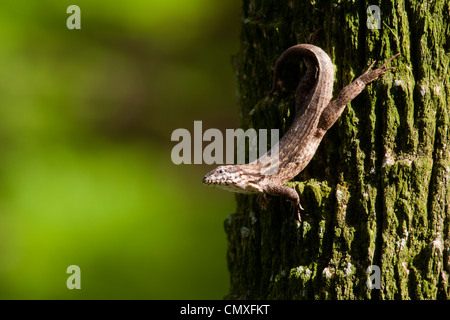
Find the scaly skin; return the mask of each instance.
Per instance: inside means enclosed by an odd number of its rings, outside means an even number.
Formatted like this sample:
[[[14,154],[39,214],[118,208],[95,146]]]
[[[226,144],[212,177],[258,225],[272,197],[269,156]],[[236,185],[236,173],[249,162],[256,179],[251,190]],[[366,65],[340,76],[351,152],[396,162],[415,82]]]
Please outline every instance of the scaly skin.
[[[335,100],[331,101],[334,81],[334,67],[328,55],[320,48],[310,44],[300,44],[289,48],[280,56],[276,63],[271,94],[275,91],[279,77],[281,67],[284,61],[299,56],[304,56],[307,67],[307,72],[300,82],[296,92],[296,115],[290,128],[277,145],[254,162],[248,164],[220,166],[206,174],[203,181],[206,185],[240,193],[258,193],[284,197],[293,203],[297,209],[297,219],[301,221],[300,214],[301,206],[299,196],[295,190],[286,186],[285,183],[299,174],[307,165],[313,157],[324,135],[341,115],[347,103],[353,99],[370,83],[394,67],[386,67],[388,63],[401,54],[396,54],[377,69],[371,70],[374,64],[373,62],[366,72],[350,84],[343,88]]]

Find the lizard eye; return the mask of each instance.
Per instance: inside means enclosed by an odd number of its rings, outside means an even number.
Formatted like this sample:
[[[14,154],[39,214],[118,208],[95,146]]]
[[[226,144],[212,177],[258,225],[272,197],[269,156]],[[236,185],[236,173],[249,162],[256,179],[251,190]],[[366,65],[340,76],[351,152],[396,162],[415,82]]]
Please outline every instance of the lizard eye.
[[[223,169],[219,169],[218,172],[221,174],[223,174]]]

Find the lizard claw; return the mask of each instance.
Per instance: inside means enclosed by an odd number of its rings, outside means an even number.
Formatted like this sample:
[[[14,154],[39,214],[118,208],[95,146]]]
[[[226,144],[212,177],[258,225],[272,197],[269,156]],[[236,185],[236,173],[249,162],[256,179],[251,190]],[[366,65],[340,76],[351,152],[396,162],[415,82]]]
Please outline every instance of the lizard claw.
[[[301,205],[300,201],[299,201],[295,204],[294,205],[294,209],[293,220],[295,217],[295,213],[297,213],[297,215],[296,220],[297,218],[298,222],[299,222],[303,221],[301,219],[300,211],[303,211],[304,210],[302,206]]]
[[[374,65],[376,61],[373,61],[369,67],[368,68],[363,74],[366,74],[370,72]]]
[[[392,69],[392,66],[391,68],[387,68],[387,69],[384,67],[388,64],[394,59],[400,55],[400,53],[398,53],[396,54],[385,62],[384,64],[379,67],[379,69],[383,69],[387,70]]]
[[[373,71],[378,70],[383,70],[384,72],[384,73],[389,70],[394,69],[396,68],[392,67],[386,68],[387,64],[388,64],[394,59],[400,55],[400,53],[398,53],[396,54],[386,61],[386,62],[376,69]],[[365,74],[369,73],[370,71],[373,67],[376,61],[374,61],[368,68],[364,73]]]
[[[270,201],[270,199],[268,199],[266,194],[265,193],[261,193],[257,195],[257,203],[261,206],[263,210],[266,210],[267,206]]]

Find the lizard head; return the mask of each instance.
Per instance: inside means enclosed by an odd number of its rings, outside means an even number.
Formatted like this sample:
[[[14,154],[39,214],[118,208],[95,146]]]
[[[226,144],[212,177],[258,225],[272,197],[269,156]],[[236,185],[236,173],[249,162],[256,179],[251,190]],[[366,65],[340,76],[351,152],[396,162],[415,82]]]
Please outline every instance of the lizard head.
[[[233,187],[227,187],[237,183],[241,174],[239,169],[235,166],[220,166],[206,174],[203,179],[203,183],[209,186],[221,188],[226,189],[230,189]]]
[[[251,176],[242,168],[238,165],[229,165],[227,166],[220,166],[206,174],[203,179],[203,183],[207,185],[207,186],[224,189],[228,191],[243,193],[255,193],[256,191],[249,186],[252,181],[250,181]]]

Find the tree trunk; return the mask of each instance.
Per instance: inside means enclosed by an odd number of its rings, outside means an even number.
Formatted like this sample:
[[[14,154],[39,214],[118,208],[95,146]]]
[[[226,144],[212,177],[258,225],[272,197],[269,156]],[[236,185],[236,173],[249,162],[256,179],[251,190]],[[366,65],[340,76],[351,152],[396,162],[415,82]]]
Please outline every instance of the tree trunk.
[[[402,55],[390,64],[395,68],[370,85],[350,103],[338,121],[326,134],[314,158],[304,171],[289,184],[299,192],[303,207],[301,224],[292,219],[292,206],[284,199],[269,196],[270,202],[264,211],[258,204],[255,196],[237,195],[237,211],[224,222],[228,240],[227,256],[231,280],[230,291],[226,298],[244,299],[446,299],[450,297],[449,281],[450,263],[450,143],[449,127],[450,111],[450,71],[449,67],[450,9],[448,1],[380,1],[380,29],[369,29],[366,24],[368,4],[358,2],[243,0],[241,50],[234,60],[239,88],[239,102],[242,114],[242,128],[279,128],[280,136],[287,131],[293,118],[295,89],[305,69],[302,62],[285,66],[277,96],[268,98],[275,61],[284,50],[293,45],[308,42],[317,30],[313,43],[326,51],[336,67],[334,97],[344,87],[365,71],[372,61],[377,60],[376,67],[399,51]],[[368,273],[368,266],[374,266],[373,271]]]

